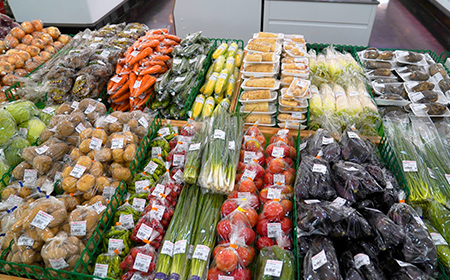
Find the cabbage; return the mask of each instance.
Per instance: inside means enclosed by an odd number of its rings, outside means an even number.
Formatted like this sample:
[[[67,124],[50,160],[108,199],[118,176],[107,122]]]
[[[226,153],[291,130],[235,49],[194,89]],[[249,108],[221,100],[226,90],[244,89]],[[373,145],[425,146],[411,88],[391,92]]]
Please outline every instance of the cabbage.
[[[38,111],[38,110],[34,103],[30,101],[23,100],[19,100],[19,101],[12,102],[10,103],[6,106],[6,110],[11,113],[17,124],[18,125],[30,119],[39,112]]]
[[[25,128],[28,130],[27,133],[27,139],[30,143],[31,144],[35,143],[37,139],[38,139],[41,133],[46,127],[45,123],[40,120],[39,118],[35,117],[23,123],[18,127],[21,128]]]
[[[44,122],[47,126],[48,125],[51,119],[55,114],[55,110],[60,106],[49,106],[40,111],[39,116],[40,120]],[[52,112],[51,109],[54,109]]]
[[[8,141],[17,131],[17,128],[16,123],[13,117],[8,111],[4,110],[0,110],[0,145],[2,145]]]
[[[5,157],[6,159],[6,163],[11,166],[16,166],[23,161],[22,157],[20,156],[23,148],[29,147],[30,145],[29,141],[23,137],[19,136],[15,136],[11,141],[4,150]]]

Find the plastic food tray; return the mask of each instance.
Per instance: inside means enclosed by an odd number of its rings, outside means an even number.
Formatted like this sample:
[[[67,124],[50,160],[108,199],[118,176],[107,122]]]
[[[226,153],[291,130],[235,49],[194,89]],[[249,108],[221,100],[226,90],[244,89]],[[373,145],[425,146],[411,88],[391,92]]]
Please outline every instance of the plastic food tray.
[[[377,98],[375,98],[375,101],[377,105],[382,106],[396,106],[400,107],[405,106],[411,103],[410,101],[406,100],[389,100]]]
[[[297,125],[300,123],[294,123],[296,122],[292,123],[290,122],[288,123],[278,123],[278,127],[282,128],[295,129],[304,130],[308,127],[305,125],[299,125],[301,126]]]
[[[358,55],[361,61],[362,60],[368,60],[373,61],[388,62],[395,63],[396,61],[396,57],[395,52],[390,60],[386,60],[375,58],[377,59],[372,59],[364,57],[366,50],[364,50],[359,52],[358,51]],[[378,50],[380,51],[378,52],[384,52],[382,51]]]
[[[287,121],[291,122],[298,123],[305,123],[307,121],[306,114],[304,119],[292,119],[288,120]],[[280,119],[277,117],[278,122],[287,122],[285,121],[287,120],[285,120]],[[302,114],[303,116],[303,113]]]
[[[278,63],[280,59],[280,55],[274,53],[273,56],[273,60],[271,61],[259,61],[261,62],[253,61],[247,61],[247,57],[246,55],[243,61],[244,64],[256,64],[261,63],[270,64],[274,64]]]
[[[246,81],[247,83],[248,79],[244,79],[242,84],[241,88],[245,90],[251,90],[264,89],[275,90],[279,89],[280,85],[280,81],[279,80],[275,80],[275,82],[274,87],[269,88],[265,87],[250,87],[246,86]]]
[[[272,116],[271,119],[271,123],[269,124],[264,124],[258,123],[258,126],[272,127],[276,125],[276,120],[274,116]],[[247,122],[243,124],[248,125],[252,125],[256,123],[247,123]]]
[[[402,51],[398,50],[394,52],[397,61],[404,64],[416,65],[420,65],[424,66],[428,65],[427,60],[426,62],[425,56],[424,54],[420,54],[423,56],[422,60],[421,60],[417,62],[408,62],[406,59],[407,54],[408,56],[408,51]]]
[[[309,65],[309,61],[308,57],[302,57],[294,58],[290,58],[294,60],[293,62],[289,62],[287,56],[280,61],[284,64],[285,63],[297,63],[306,64],[307,66]]]
[[[432,90],[438,94],[438,98],[435,102],[443,105],[447,105],[449,102],[445,95],[439,90]],[[420,94],[420,92],[408,92],[408,96],[409,98],[413,103],[417,103],[416,101],[420,99],[421,99]]]
[[[287,107],[280,105],[279,106],[278,110],[280,114],[281,113],[291,113],[289,114],[296,113],[302,113],[306,114],[307,112],[307,108],[293,108]],[[297,110],[299,111],[294,111],[293,109]]]
[[[311,98],[312,94],[310,90],[311,82],[308,80],[305,81],[308,83],[308,86],[304,96],[300,97],[287,94],[288,88],[284,88],[281,90],[281,94],[283,98],[288,99],[293,99],[293,100],[301,102],[307,99]],[[291,82],[290,87],[292,84]]]
[[[255,111],[257,110],[249,111],[245,111],[244,108],[246,106],[240,106],[240,112],[243,113],[251,113],[265,115],[270,115],[275,114],[277,110],[276,105],[275,103],[269,103],[269,106],[268,111]]]
[[[259,33],[254,33],[253,35],[253,39],[262,38],[276,39],[280,40],[284,39],[285,35],[284,33],[273,33],[271,34],[275,34],[278,36],[276,37],[259,37]],[[269,33],[271,32],[266,32]]]
[[[302,101],[300,101],[294,100],[297,102],[301,103],[300,106],[287,106],[282,104],[281,101],[281,96],[279,96],[278,99],[279,105],[285,108],[306,108],[308,107],[308,103],[306,99]]]
[[[381,89],[385,87],[385,85],[395,85],[399,86],[404,84],[401,82],[396,83],[384,84],[378,83],[374,81],[372,81],[372,88],[373,88],[375,93],[378,95],[383,95],[383,92],[382,94]]]
[[[411,89],[420,83],[417,81],[408,81],[404,83],[404,87],[405,87],[407,93],[408,93],[417,92]],[[433,87],[432,91],[439,91],[440,89],[439,85],[432,83],[434,84],[434,89]]]
[[[450,112],[448,108],[446,108],[445,113],[441,115],[429,115],[425,109],[425,104],[415,103],[417,104],[411,104],[410,107],[413,112],[416,116],[422,117],[426,117],[427,116],[432,118],[437,117],[448,117],[450,116]]]
[[[239,100],[242,103],[252,103],[267,102],[271,102],[276,100],[278,95],[276,91],[270,91],[270,99],[263,99],[251,100],[245,99],[247,100],[242,99],[242,94],[246,91],[242,92],[241,96]]]
[[[273,66],[272,71],[270,72],[255,72],[245,71],[243,70],[240,72],[246,76],[257,77],[272,77],[277,75],[279,71],[279,63],[274,64],[272,63],[257,63],[260,64],[272,64]],[[244,70],[246,65],[244,63]]]
[[[277,44],[277,47],[276,45],[275,51],[273,51],[274,54],[279,55],[280,55],[282,51],[282,47],[281,44]],[[265,52],[253,50],[248,49],[248,46],[247,46],[243,49],[246,51],[250,53],[267,53]]]

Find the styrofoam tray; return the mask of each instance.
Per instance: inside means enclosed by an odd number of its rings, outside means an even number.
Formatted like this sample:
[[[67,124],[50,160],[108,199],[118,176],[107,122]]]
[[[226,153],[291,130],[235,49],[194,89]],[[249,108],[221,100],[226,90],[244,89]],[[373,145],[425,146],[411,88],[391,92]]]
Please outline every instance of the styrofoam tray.
[[[271,123],[269,124],[263,124],[259,123],[258,126],[272,127],[276,125],[276,120],[274,116],[272,116],[271,121]],[[248,125],[252,125],[256,123],[247,123],[247,122],[243,124]]]
[[[277,54],[275,55],[280,55],[282,50],[282,48],[281,44],[277,44],[275,51],[273,53]],[[246,51],[250,53],[265,53],[265,52],[253,50],[248,49],[248,46],[247,46],[243,49]]]
[[[433,90],[438,94],[438,98],[435,102],[443,105],[447,105],[449,102],[448,100],[442,92],[443,91],[437,90]],[[416,101],[421,99],[421,92],[412,92],[407,94],[410,100],[414,103],[418,103]]]
[[[245,85],[248,80],[249,79],[244,79],[242,83],[241,88],[245,90],[251,90],[264,89],[275,90],[279,89],[280,85],[280,81],[279,80],[275,80],[275,82],[274,87],[270,88],[262,87],[249,87]]]
[[[246,91],[242,92],[241,96],[239,100],[239,102],[244,103],[251,103],[268,102],[272,102],[276,100],[278,96],[278,95],[277,91],[270,91],[270,99],[266,99],[252,100],[246,100],[242,99],[242,94]]]
[[[450,112],[448,108],[446,108],[445,113],[441,115],[429,115],[425,109],[425,104],[415,103],[417,104],[411,104],[410,107],[413,112],[416,116],[423,117],[429,116],[430,117],[448,117],[450,116]]]
[[[282,71],[282,75],[289,76],[291,76],[304,79],[308,79],[309,75],[309,70],[305,70],[304,73],[295,73]]]
[[[422,59],[420,61],[416,62],[408,62],[406,59],[407,54],[408,56],[408,51],[404,51],[398,50],[394,52],[396,57],[396,60],[401,63],[404,64],[418,65],[422,65],[424,66],[429,64],[426,61],[425,56],[424,54],[420,54],[422,55]]]
[[[273,54],[273,60],[271,61],[263,61],[259,62],[255,61],[248,61],[246,60],[247,56],[246,55],[243,61],[244,64],[256,64],[260,63],[271,64],[275,64],[279,62],[280,60],[280,55],[278,54]]]
[[[280,61],[284,64],[285,63],[299,63],[306,64],[308,67],[309,63],[309,59],[308,57],[292,58],[294,60],[293,62],[289,62],[287,57],[285,57]]]
[[[405,88],[407,92],[408,93],[415,92],[415,91],[411,89],[420,83],[417,81],[408,81],[404,83]],[[433,91],[437,91],[440,90],[439,86],[433,83],[434,87],[435,88],[431,90]]]
[[[298,123],[293,123],[287,122],[289,123],[278,123],[278,127],[282,128],[295,129],[305,130],[307,127],[306,125],[302,125],[298,126]]]
[[[373,73],[374,70],[371,70],[366,72],[366,77],[370,79],[371,81],[375,79],[384,78],[396,78],[396,77],[392,72],[391,70],[391,75],[389,76],[374,76],[370,73]]]
[[[307,99],[301,101],[293,100],[300,103],[302,103],[298,106],[294,106],[296,107],[291,106],[287,106],[281,103],[281,96],[278,97],[278,101],[280,105],[281,106],[287,108],[307,108],[308,106],[308,104]]]
[[[280,92],[281,94],[281,99],[289,100],[293,100],[298,102],[302,102],[307,99],[311,98],[312,94],[309,88],[307,89],[307,93],[304,97],[298,98],[300,97],[295,97],[286,93],[288,89],[289,88],[282,88]]]
[[[277,36],[276,38],[274,37],[259,37],[259,33],[254,33],[253,35],[253,39],[262,38],[275,39],[284,39],[285,35],[284,33],[273,33],[271,34],[276,34]],[[267,32],[270,33],[272,32]]]
[[[363,51],[358,52],[358,57],[359,55],[360,60],[368,60],[375,61],[388,62],[395,63],[396,60],[396,56],[394,51],[393,57],[389,60],[385,60],[376,58],[377,59],[372,59],[364,57],[364,55],[366,51],[367,50],[363,50]],[[378,50],[380,52],[384,52],[379,50]]]
[[[400,107],[405,106],[411,103],[410,101],[406,100],[389,100],[377,98],[375,98],[375,102],[380,106],[396,106]]]
[[[296,122],[301,123],[305,123],[307,120],[306,115],[302,113],[299,113],[299,114],[303,116],[303,114],[305,118],[303,119],[299,119],[287,120],[288,121]],[[286,122],[286,120],[284,120],[279,119],[277,115],[277,120],[280,122]],[[297,113],[299,112],[295,112]]]
[[[300,108],[302,107],[296,108],[292,108],[283,106],[280,104],[278,108],[278,112],[281,113],[290,113],[288,114],[297,113],[302,113],[306,114],[307,112],[307,108]],[[300,111],[291,111],[294,109],[298,110]]]
[[[243,113],[252,113],[264,115],[271,115],[276,113],[277,111],[276,104],[274,103],[270,104],[268,110],[270,111],[255,111],[257,110],[250,111],[245,111],[243,106],[240,107],[240,112]]]
[[[285,34],[284,36],[284,40],[287,41],[291,41],[295,38],[301,38],[305,41],[300,43],[299,42],[295,42],[295,43],[300,44],[306,44],[306,41],[303,35],[293,34]]]
[[[400,82],[396,83],[384,84],[378,83],[374,81],[372,81],[372,87],[377,95],[382,95],[384,94],[380,91],[387,85],[392,85],[401,86],[404,84]]]
[[[246,76],[261,77],[271,77],[277,75],[279,71],[279,67],[280,67],[279,63],[274,64],[270,63],[266,63],[268,64],[272,64],[273,66],[272,71],[270,72],[255,72],[245,71],[243,70],[240,72]],[[262,64],[267,64],[265,63],[259,63]],[[243,69],[245,69],[245,64],[244,67]]]

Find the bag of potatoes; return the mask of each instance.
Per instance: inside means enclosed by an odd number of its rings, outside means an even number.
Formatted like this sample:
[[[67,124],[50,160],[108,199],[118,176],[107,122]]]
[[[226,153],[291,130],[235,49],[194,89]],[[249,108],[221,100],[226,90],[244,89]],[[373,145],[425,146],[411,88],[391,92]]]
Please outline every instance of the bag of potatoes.
[[[11,247],[11,252],[8,256],[11,262],[19,263],[23,263],[29,265],[39,265],[38,263],[42,261],[42,258],[40,254],[41,249],[45,243],[43,241],[39,241],[35,240],[27,235],[25,231],[23,233],[15,235],[14,242]]]
[[[84,240],[88,240],[92,235],[94,231],[100,220],[100,216],[94,208],[93,206],[86,205],[88,206],[77,206],[76,209],[71,212],[69,216],[70,231],[70,235],[75,236],[79,238]]]

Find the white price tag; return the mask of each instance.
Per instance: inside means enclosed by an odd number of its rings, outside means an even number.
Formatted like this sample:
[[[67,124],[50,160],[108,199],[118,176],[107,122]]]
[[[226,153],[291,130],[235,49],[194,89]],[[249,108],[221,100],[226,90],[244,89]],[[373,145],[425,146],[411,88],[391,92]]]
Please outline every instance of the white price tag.
[[[244,159],[243,161],[245,164],[250,162],[255,158],[256,154],[255,152],[248,151],[244,151]]]
[[[282,231],[281,227],[281,223],[268,223],[267,226],[268,237],[271,238],[275,238],[281,236]]]
[[[325,174],[327,171],[327,167],[325,165],[319,164],[314,164],[312,170],[313,172]]]
[[[5,202],[5,204],[15,205],[19,205],[23,202],[23,198],[20,197],[13,194],[11,194]]]
[[[94,276],[98,277],[105,278],[107,277],[108,269],[108,264],[100,264],[96,263],[95,268],[93,275]]]
[[[265,266],[264,271],[264,275],[268,275],[276,277],[280,277],[281,275],[282,270],[283,266],[283,262],[278,260],[267,260]]]
[[[89,147],[90,149],[99,151],[101,149],[102,145],[102,140],[95,137],[92,137],[90,143]]]
[[[148,272],[149,267],[152,260],[152,257],[141,253],[138,253],[136,256],[135,261],[133,267],[133,269],[141,271],[146,273],[147,272]]]
[[[307,142],[304,142],[300,144],[300,149],[299,150],[301,151],[305,149],[307,145]]]
[[[144,128],[148,128],[148,122],[146,118],[145,117],[141,117],[138,121],[138,123],[142,125]]]
[[[187,240],[179,240],[181,241],[176,241],[174,247],[174,255],[177,254],[182,254],[186,252],[187,242]]]
[[[442,235],[436,232],[430,234],[431,236],[435,246],[444,245],[448,245],[447,241],[444,239]]]
[[[71,108],[76,109],[78,109],[79,103],[80,102],[74,101],[73,102],[71,106]]]
[[[284,149],[280,147],[274,147],[272,151],[272,156],[276,158],[283,157],[284,157]]]
[[[252,193],[248,192],[238,192],[238,199],[247,199],[250,195]]]
[[[299,112],[294,112],[292,113],[291,114],[292,118],[300,120],[303,119],[303,113]]]
[[[118,120],[117,118],[110,115],[108,115],[105,119],[106,122],[110,123],[114,123]]]
[[[191,144],[189,147],[189,151],[193,151],[200,150],[201,144],[202,143],[193,143],[195,144]]]
[[[116,75],[112,77],[111,80],[112,81],[116,83],[120,82],[122,79],[119,75]]]
[[[334,142],[334,138],[331,138],[323,137],[322,144],[324,145],[328,145]]]
[[[430,78],[433,78],[436,83],[437,83],[442,80],[444,79],[443,75],[439,72],[437,73],[433,76]]]
[[[37,178],[37,170],[31,169],[25,169],[24,172],[24,181],[25,183],[34,184],[36,182]]]
[[[162,150],[161,147],[152,147],[152,158],[158,158],[160,154],[161,155],[162,154]]]
[[[133,84],[133,88],[135,88],[135,89],[140,87],[142,82],[140,81],[135,81],[134,86]]]
[[[130,280],[148,280],[142,276],[138,274],[134,274]]]
[[[205,103],[205,105],[215,106],[213,105],[215,105],[215,101],[212,99],[207,99]]]
[[[387,181],[386,184],[386,189],[394,189],[394,188],[391,181]]]
[[[436,180],[437,179],[432,169],[431,168],[427,168],[429,175],[431,178]]]
[[[195,100],[195,102],[201,104],[199,103],[203,104],[204,102],[204,98],[201,96],[197,96]]]
[[[152,196],[159,196],[162,192],[164,195],[165,187],[165,186],[160,184],[157,184],[154,189],[152,193],[151,192]]]
[[[369,265],[370,263],[370,259],[368,255],[361,253],[354,256],[354,260],[356,269],[360,269],[359,268],[364,265]]]
[[[158,164],[154,163],[156,162],[150,161],[146,167],[145,166],[144,171],[150,174],[153,174],[158,167]]]
[[[130,53],[131,56],[136,57],[140,52],[136,50]]]
[[[332,202],[332,206],[333,205],[342,207],[343,206],[347,203],[347,200],[343,198],[339,197],[338,197]]]
[[[23,236],[20,236],[18,240],[18,244],[16,245],[21,246],[33,246],[34,242],[34,239],[31,238],[25,235],[21,235]]]
[[[49,214],[40,210],[36,215],[30,224],[32,224],[31,225],[43,230],[54,218]]]
[[[208,261],[207,260],[209,256],[210,249],[208,246],[202,245],[197,245],[194,251],[192,258],[199,259],[204,261]]]
[[[121,253],[124,248],[125,248],[124,243],[122,239],[116,239],[110,238],[108,244],[108,253],[114,253],[116,249],[119,253]]]
[[[92,205],[94,210],[95,210],[97,214],[101,214],[106,208],[107,207],[103,205],[101,201],[98,201],[98,202]]]
[[[76,164],[72,170],[69,175],[71,176],[79,179],[83,174],[86,169],[86,167],[82,165]]]
[[[164,214],[166,208],[163,206],[157,205],[154,203],[153,203],[151,211],[154,211],[155,213],[156,218],[160,221],[161,221]]]
[[[136,211],[143,212],[145,208],[146,199],[145,201],[145,199],[135,198],[134,197],[132,206]]]
[[[71,222],[70,225],[71,231],[71,235],[78,236],[85,236],[86,234],[86,221],[74,221],[76,222]]]
[[[229,141],[228,144],[228,149],[231,150],[235,150],[236,148],[236,146],[235,141]]]
[[[402,161],[403,167],[403,171],[406,172],[417,172],[418,170],[416,161],[408,161],[404,160]]]
[[[411,101],[416,102],[417,102],[425,97],[422,93],[423,92],[413,92],[409,94],[409,96],[411,100]]]
[[[445,177],[448,183],[449,185],[450,183],[450,174],[445,174]]]
[[[116,190],[116,188],[109,186],[105,186],[103,190],[103,194],[102,192],[103,197],[110,199],[114,194]]]
[[[160,253],[163,254],[167,255],[172,257],[173,255],[174,248],[174,244],[172,242],[165,240]]]
[[[176,154],[173,157],[173,166],[175,167],[184,166],[185,156],[186,155]]]
[[[140,239],[141,240],[149,240],[150,237],[153,231],[153,229],[145,224],[143,223],[142,223],[136,235],[136,237]]]
[[[47,114],[50,114],[54,112],[55,110],[55,109],[51,107],[46,107],[48,108],[45,108],[41,111]]]
[[[101,54],[99,55],[106,58],[110,55],[110,51],[106,50],[103,50]]]
[[[177,170],[177,172],[173,175],[173,179],[179,184],[183,183],[183,172],[181,170]]]
[[[126,229],[130,229],[134,228],[134,223],[133,216],[132,214],[124,215],[126,214],[121,214],[119,220],[120,224]]]
[[[274,200],[281,200],[281,189],[275,188],[268,188],[267,197],[267,199]]]
[[[311,199],[307,200],[305,200],[303,201],[307,204],[314,204],[319,203],[322,201],[315,199]]]
[[[236,279],[232,276],[227,276],[219,275],[218,280],[234,280]]]
[[[254,179],[256,176],[256,172],[254,171],[248,170],[250,169],[245,169],[243,174],[241,178],[245,178],[246,179],[250,178],[251,180],[255,180]]]
[[[149,180],[142,180],[140,181],[136,181],[135,184],[135,190],[137,194],[143,193],[144,192],[149,188],[150,182]]]
[[[121,138],[113,138],[111,142],[111,149],[122,149],[123,147],[123,140],[125,139]]]
[[[75,128],[75,129],[77,133],[81,133],[82,131],[86,129],[86,127],[81,123],[79,123]]]
[[[214,132],[214,139],[220,139],[224,140],[225,138],[225,134],[226,136],[225,132],[219,129],[215,129]]]
[[[57,259],[49,259],[50,264],[53,269],[55,269],[60,270],[58,269],[63,269],[69,266],[62,257]]]
[[[354,167],[344,167],[344,169],[351,172],[355,172],[359,170],[358,169]]]
[[[91,105],[88,105],[84,113],[87,114],[88,114],[95,111],[95,107]]]
[[[358,134],[352,131],[348,131],[347,133],[349,138],[359,139],[360,137]]]
[[[170,129],[167,127],[163,128],[161,128],[158,132],[158,134],[162,137],[166,137],[164,136],[170,135]]]
[[[318,269],[322,266],[328,262],[327,259],[326,254],[324,250],[323,250],[311,258],[313,270],[317,270]]]
[[[35,149],[35,150],[38,155],[41,155],[45,153],[49,148],[49,147],[45,145],[43,146]]]
[[[278,184],[284,185],[285,183],[285,176],[282,174],[275,174],[274,173],[273,178],[274,183],[280,185]]]

